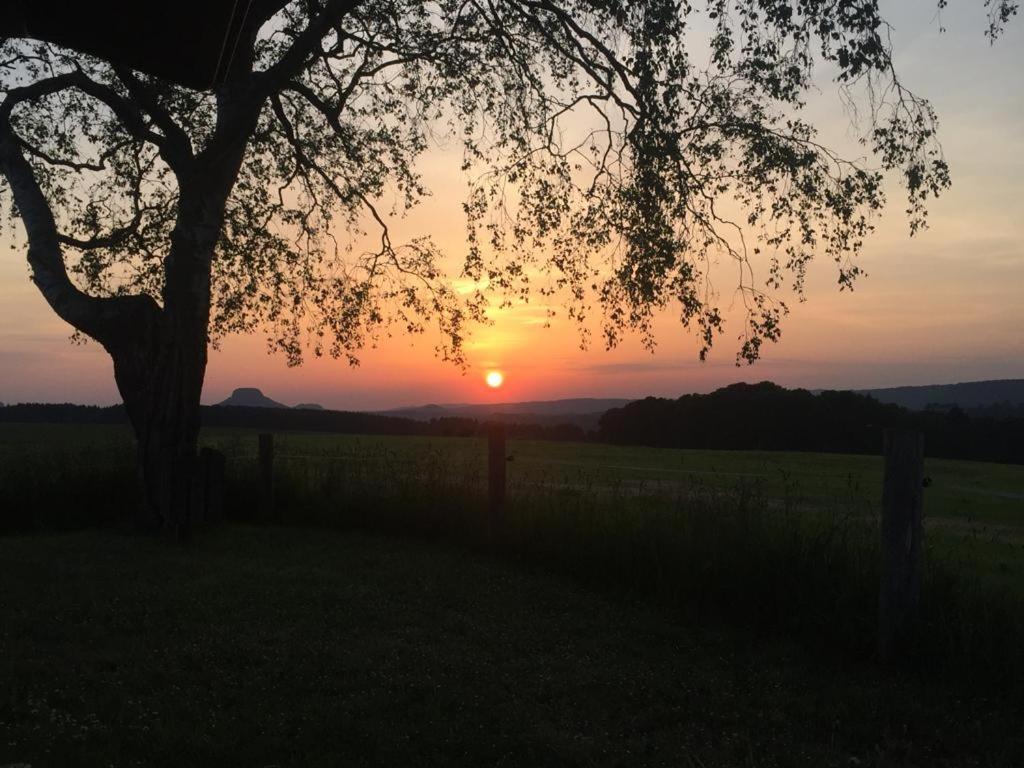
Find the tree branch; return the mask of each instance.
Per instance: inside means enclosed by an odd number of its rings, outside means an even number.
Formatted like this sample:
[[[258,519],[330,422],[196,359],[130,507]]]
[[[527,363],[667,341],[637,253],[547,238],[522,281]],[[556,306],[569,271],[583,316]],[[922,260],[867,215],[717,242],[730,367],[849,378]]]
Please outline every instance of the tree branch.
[[[109,87],[89,78],[84,72],[76,71],[41,80],[26,86],[9,89],[0,107],[0,121],[9,128],[9,120],[14,108],[22,102],[36,100],[74,87],[105,104],[114,114],[130,134],[138,140],[148,142],[164,150],[167,144],[165,137],[151,130],[138,107]]]
[[[279,96],[275,94],[271,99],[272,109],[281,126],[283,134],[296,155],[297,166],[307,168],[320,177],[323,182],[337,197],[342,202],[348,202],[355,193],[351,191],[347,193],[339,187],[337,183],[330,175],[303,150],[300,140],[296,134],[282,103]]]
[[[52,210],[35,177],[31,166],[22,153],[18,137],[14,133],[7,118],[8,111],[0,107],[0,170],[8,182],[28,237],[28,261],[31,268],[33,281],[55,313],[75,328],[108,346],[124,333],[124,310],[129,307],[136,309],[147,303],[152,306],[144,310],[151,313],[157,311],[155,303],[147,296],[101,298],[88,295],[75,286],[69,277],[60,247],[60,240]]]
[[[86,161],[80,162],[56,157],[36,147],[29,142],[16,136],[19,145],[31,155],[38,158],[49,165],[63,167],[79,172],[86,171],[94,171],[99,172],[106,168],[105,160],[102,158],[97,162],[92,162]]]
[[[183,164],[193,157],[192,146],[188,134],[173,118],[169,112],[160,104],[156,94],[150,86],[141,80],[129,68],[114,64],[113,69],[133,97],[151,117],[166,137],[165,150],[172,155],[178,163]]]
[[[122,227],[117,228],[106,234],[84,239],[58,233],[58,243],[68,246],[81,250],[91,250],[114,247],[122,243],[135,232],[141,220],[141,210],[134,217],[132,222]]]
[[[264,98],[279,90],[282,85],[298,75],[307,64],[309,59],[320,47],[324,36],[340,23],[341,19],[360,4],[360,0],[328,0],[319,14],[312,18],[306,28],[295,38],[287,51],[275,64],[255,76],[257,90]]]

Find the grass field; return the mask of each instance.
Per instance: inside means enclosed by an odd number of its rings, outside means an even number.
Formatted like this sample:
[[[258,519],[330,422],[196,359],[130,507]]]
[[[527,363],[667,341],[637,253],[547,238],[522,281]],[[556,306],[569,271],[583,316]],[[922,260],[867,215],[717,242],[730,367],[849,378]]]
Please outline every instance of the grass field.
[[[726,489],[755,485],[769,497],[818,507],[842,504],[877,512],[881,493],[882,466],[881,457],[787,452],[719,451],[610,446],[606,444],[510,441],[508,477],[511,490],[547,485],[553,488],[624,489],[644,494],[671,495],[681,490]],[[418,464],[428,455],[436,456],[470,479],[483,480],[486,449],[482,438],[437,438],[285,433],[277,435],[277,456],[284,466],[333,461],[368,462],[397,471],[403,463]],[[1024,526],[1024,466],[934,459],[926,459],[926,474],[933,481],[926,493],[926,516],[933,522],[945,524],[956,521],[990,525]],[[106,467],[116,463],[130,470],[134,463],[129,432],[124,426],[4,424],[0,426],[0,458],[7,464],[26,454],[67,454],[77,462]],[[203,442],[226,450],[232,461],[256,460],[256,435],[250,430],[210,430],[203,433]]]
[[[684,622],[677,612],[639,602],[629,593],[596,593],[542,570],[480,556],[449,545],[337,532],[235,525],[209,533],[185,549],[104,531],[0,539],[4,577],[0,587],[0,765],[64,766],[611,765],[732,766],[986,766],[1020,766],[1024,752],[1019,712],[908,674],[888,674],[869,662],[838,664],[789,642]]]
[[[729,489],[744,485],[758,485],[772,498],[788,498],[800,503],[823,505],[846,503],[875,511],[881,496],[882,468],[881,457],[810,453],[666,449],[586,443],[514,441],[509,443],[509,482],[511,487],[548,484],[553,487],[624,488],[643,493],[671,495],[679,489]],[[1024,466],[932,459],[926,461],[926,473],[932,480],[926,499],[929,518],[1024,525]],[[481,438],[436,438],[303,434],[278,435],[279,455],[300,460],[355,460],[387,454],[394,460],[416,461],[426,452],[438,453],[462,471],[483,475],[486,448]],[[255,455],[255,439],[251,432],[214,432],[205,436],[205,442],[227,448],[236,455]]]
[[[605,496],[642,508],[684,504],[696,495],[747,494],[773,506],[873,518],[879,511],[882,469],[881,457],[814,453],[682,450],[572,443],[509,441],[509,496],[529,504],[556,494],[583,502]],[[434,493],[480,494],[485,483],[485,445],[482,439],[283,433],[276,436],[276,466],[283,504],[318,506],[320,523],[331,516],[330,503],[342,505],[357,487],[365,499],[385,486],[435,484]],[[929,544],[938,555],[961,558],[972,574],[1024,591],[1024,466],[926,459],[926,475],[933,481],[925,493],[925,518]],[[120,426],[0,424],[0,488],[32,486],[26,506],[67,479],[72,505],[90,503],[89,479],[95,496],[109,496],[109,487],[117,488],[122,500],[134,491],[134,457],[129,429]],[[249,430],[208,430],[202,440],[227,452],[230,472],[242,488],[252,485],[257,435]]]
[[[214,429],[201,437],[226,453],[229,528],[201,530],[184,550],[119,532],[137,500],[132,444],[125,428],[4,425],[0,427],[1,530],[33,533],[0,539],[3,675],[14,683],[0,690],[0,731],[5,728],[10,761],[36,765],[166,763],[182,748],[186,763],[273,765],[412,762],[417,754],[441,764],[877,765],[1020,765],[1024,691],[1024,467],[929,460],[922,607],[901,672],[884,671],[873,661],[878,575],[879,458],[841,455],[656,450],[589,444],[509,442],[509,504],[495,526],[487,520],[483,440],[280,433],[275,440],[275,509],[262,511],[256,467],[256,433]],[[107,532],[52,533],[102,525]]]

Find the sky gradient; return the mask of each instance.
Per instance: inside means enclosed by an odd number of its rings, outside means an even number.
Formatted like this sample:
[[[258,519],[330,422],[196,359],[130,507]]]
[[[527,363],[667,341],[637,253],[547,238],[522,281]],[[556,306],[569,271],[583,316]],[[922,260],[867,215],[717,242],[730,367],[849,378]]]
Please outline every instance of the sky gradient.
[[[932,101],[940,118],[940,135],[953,177],[953,188],[930,206],[930,229],[910,239],[899,186],[888,187],[889,204],[859,259],[867,274],[854,293],[838,293],[834,266],[826,260],[811,265],[805,304],[791,301],[781,343],[764,348],[764,359],[752,367],[735,367],[736,312],[706,363],[697,361],[697,342],[678,326],[671,311],[659,320],[659,349],[651,356],[634,337],[609,353],[602,348],[597,333],[591,349],[580,351],[578,329],[563,319],[545,329],[543,306],[527,305],[493,313],[493,325],[477,328],[468,344],[469,367],[465,372],[434,358],[431,338],[396,336],[363,353],[359,368],[334,360],[314,360],[290,370],[281,355],[268,355],[263,337],[230,337],[211,356],[202,401],[217,402],[238,386],[256,386],[283,403],[316,402],[332,408],[374,409],[432,402],[487,402],[588,396],[629,397],[707,391],[735,381],[773,380],[783,385],[816,388],[854,388],[1024,377],[1024,93],[1017,74],[1024,70],[1024,20],[1015,20],[994,47],[984,38],[985,16],[980,0],[944,10],[940,21],[932,0],[886,4],[903,83]],[[23,251],[5,242],[0,260],[0,402],[117,403],[110,359],[97,344],[71,345],[69,326],[56,318],[29,281]],[[428,233],[450,254],[453,277],[465,246],[461,205],[465,192],[457,151],[436,149],[423,159],[422,170],[433,195],[392,229],[396,241]],[[826,141],[849,146],[848,121],[839,108],[834,86],[826,82],[808,108]],[[482,378],[491,367],[506,372],[501,390],[488,390]],[[730,308],[729,286],[719,281],[724,309]]]

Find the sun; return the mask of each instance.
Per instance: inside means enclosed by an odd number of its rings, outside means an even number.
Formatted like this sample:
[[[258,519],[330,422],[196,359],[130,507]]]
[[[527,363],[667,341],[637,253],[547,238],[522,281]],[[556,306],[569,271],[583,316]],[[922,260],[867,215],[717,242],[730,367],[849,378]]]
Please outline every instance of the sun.
[[[496,370],[492,370],[486,373],[485,380],[487,385],[492,388],[497,388],[501,387],[504,381],[504,376],[502,372]]]

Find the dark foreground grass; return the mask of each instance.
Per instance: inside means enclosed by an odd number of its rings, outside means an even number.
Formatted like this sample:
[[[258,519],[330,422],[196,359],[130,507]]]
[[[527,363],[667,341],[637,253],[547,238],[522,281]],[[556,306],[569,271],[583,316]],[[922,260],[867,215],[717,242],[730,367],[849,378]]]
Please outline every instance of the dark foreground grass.
[[[1024,763],[1020,712],[866,663],[848,667],[736,631],[712,631],[682,620],[679,613],[612,593],[595,594],[547,572],[509,565],[436,542],[415,542],[348,532],[234,525],[208,532],[185,548],[104,531],[0,539],[0,765],[65,766],[607,765],[740,766],[1018,766]]]
[[[639,485],[575,467],[569,472],[559,464],[550,476],[532,470],[509,482],[509,501],[497,525],[489,526],[481,452],[471,440],[338,442],[331,436],[318,452],[312,436],[278,436],[273,510],[262,503],[250,432],[222,435],[217,445],[227,454],[226,514],[234,521],[422,537],[489,551],[511,562],[528,564],[592,589],[627,591],[634,599],[667,607],[693,624],[715,624],[742,634],[786,638],[837,663],[865,663],[874,659],[879,571],[877,508],[849,503],[850,497],[813,505],[798,487],[778,494],[759,477],[736,476],[725,489],[698,474],[668,485]],[[902,665],[916,674],[990,696],[1024,703],[1024,561],[1018,529],[993,530],[991,539],[964,526],[928,528],[921,612]],[[49,450],[11,450],[0,464],[0,532],[57,530],[102,525],[125,525],[138,505],[130,445],[105,432],[92,442],[59,441]]]

